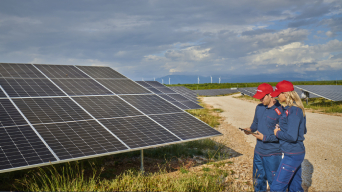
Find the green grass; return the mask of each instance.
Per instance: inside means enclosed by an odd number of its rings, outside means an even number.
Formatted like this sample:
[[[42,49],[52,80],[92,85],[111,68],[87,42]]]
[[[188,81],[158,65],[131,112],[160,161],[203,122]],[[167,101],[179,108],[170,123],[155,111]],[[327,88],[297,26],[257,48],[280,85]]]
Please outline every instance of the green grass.
[[[326,113],[342,113],[342,101],[336,102],[331,101],[323,98],[310,98],[307,105],[305,100],[303,100],[304,107],[310,109],[315,110],[313,111],[318,111]]]
[[[85,170],[77,163],[72,163],[66,164],[59,170],[54,166],[50,166],[45,168],[41,168],[22,179],[16,181],[15,190],[30,191],[222,191],[227,187],[222,183],[216,182],[227,174],[217,171],[207,174],[190,173],[185,169],[183,169],[182,174],[177,177],[169,176],[166,171],[162,170],[155,173],[145,174],[141,172],[133,170],[128,170],[111,180],[103,179],[99,177],[102,168],[94,168],[90,175],[85,176]]]
[[[261,83],[265,83],[263,82],[254,82],[252,83],[220,83],[222,84],[217,83],[213,83],[195,84],[174,84],[170,85],[164,84],[167,86],[183,86],[188,88],[192,90],[212,89],[219,89],[248,87],[256,87],[260,85]],[[338,81],[332,80],[334,81],[293,81],[292,83],[295,85],[342,85],[342,80],[336,80]],[[265,82],[273,86],[277,86],[275,85],[279,82]]]

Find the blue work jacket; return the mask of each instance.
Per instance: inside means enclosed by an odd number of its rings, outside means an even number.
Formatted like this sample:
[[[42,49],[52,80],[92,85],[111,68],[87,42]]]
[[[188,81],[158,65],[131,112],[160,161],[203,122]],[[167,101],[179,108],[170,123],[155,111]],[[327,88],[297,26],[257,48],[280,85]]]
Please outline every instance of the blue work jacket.
[[[304,137],[304,133],[305,135],[307,131],[306,126],[306,117],[303,116],[303,112],[300,108],[293,106],[286,106],[284,109],[284,113],[282,114],[280,119],[279,122],[279,126],[281,130],[277,132],[276,137],[279,138],[280,146],[283,153],[287,155],[296,155],[300,154],[305,153],[305,147],[303,142],[305,138]]]
[[[277,123],[278,125],[282,112],[283,114],[283,109],[279,102],[277,101],[273,106],[269,108],[269,107],[262,104],[257,105],[253,122],[250,128],[254,133],[254,131],[258,131],[264,135],[263,140],[258,140],[257,138],[257,143],[255,148],[255,152],[262,156],[281,155],[282,153],[281,154],[280,144],[278,139],[274,134],[274,130]]]

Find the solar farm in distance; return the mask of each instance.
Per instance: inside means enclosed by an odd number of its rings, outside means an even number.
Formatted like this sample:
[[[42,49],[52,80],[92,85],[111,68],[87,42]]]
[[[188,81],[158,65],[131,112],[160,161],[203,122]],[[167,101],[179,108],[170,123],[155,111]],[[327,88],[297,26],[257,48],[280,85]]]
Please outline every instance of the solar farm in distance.
[[[202,108],[199,105],[157,82],[134,82],[116,71],[108,67],[61,65],[19,64],[0,63],[0,173],[58,163],[91,158],[113,154],[167,145],[223,135],[208,125],[181,109]]]

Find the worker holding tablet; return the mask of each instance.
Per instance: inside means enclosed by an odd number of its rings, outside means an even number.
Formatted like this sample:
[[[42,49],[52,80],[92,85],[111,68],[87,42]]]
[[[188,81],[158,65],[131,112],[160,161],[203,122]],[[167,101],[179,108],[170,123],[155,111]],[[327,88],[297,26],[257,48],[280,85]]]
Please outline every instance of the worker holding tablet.
[[[280,145],[278,139],[274,134],[275,127],[278,123],[282,113],[283,109],[279,102],[269,95],[274,91],[271,85],[264,83],[259,85],[256,93],[253,97],[260,100],[263,103],[257,105],[253,122],[250,128],[246,128],[245,134],[249,135],[251,132],[255,132],[251,134],[258,139],[255,148],[253,163],[253,182],[255,191],[266,191],[267,187],[266,180],[270,186],[271,185],[275,174],[277,170],[282,159],[282,153],[280,149]]]

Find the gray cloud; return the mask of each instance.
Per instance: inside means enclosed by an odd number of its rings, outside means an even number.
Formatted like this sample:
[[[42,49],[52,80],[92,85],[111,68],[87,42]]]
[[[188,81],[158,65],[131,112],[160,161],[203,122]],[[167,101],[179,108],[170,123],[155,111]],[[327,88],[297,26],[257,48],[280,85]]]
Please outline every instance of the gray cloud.
[[[106,1],[102,0],[94,1],[87,0],[83,1],[76,0],[46,1],[41,0],[27,1],[19,1],[2,0],[0,4],[0,55],[3,62],[33,62],[63,64],[106,65],[114,67],[129,77],[134,78],[161,76],[172,73],[214,74],[223,72],[230,73],[261,73],[263,69],[245,70],[247,63],[244,57],[266,51],[295,42],[305,42],[311,30],[299,28],[305,25],[318,23],[329,27],[334,34],[338,34],[341,30],[342,22],[336,17],[320,19],[324,15],[331,14],[341,8],[339,1],[326,2],[322,1],[277,1],[269,0],[251,1],[247,0],[235,1],[206,1],[202,0],[180,1],[159,1],[155,0],[143,1]],[[287,22],[290,28],[270,29],[267,26],[275,25],[278,21]]]

